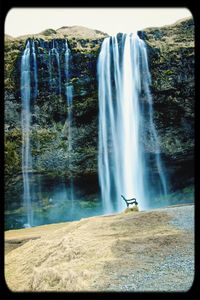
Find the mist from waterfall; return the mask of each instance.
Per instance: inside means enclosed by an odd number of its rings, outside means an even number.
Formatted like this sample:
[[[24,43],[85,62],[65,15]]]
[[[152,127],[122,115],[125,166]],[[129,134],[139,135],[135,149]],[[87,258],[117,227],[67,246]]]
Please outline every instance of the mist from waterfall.
[[[98,167],[101,196],[105,213],[122,210],[125,205],[121,197],[122,194],[126,199],[135,198],[138,200],[140,209],[146,209],[151,207],[152,197],[157,197],[166,196],[167,190],[167,186],[160,155],[159,140],[153,120],[153,114],[152,97],[150,91],[151,78],[148,65],[147,54],[145,43],[135,34],[124,34],[106,38],[103,43],[101,49],[98,62],[99,96],[99,144]],[[153,148],[151,155],[154,166],[150,166],[150,162],[149,155],[145,153],[145,143],[150,143]],[[152,179],[151,171],[154,167],[157,171],[156,181]]]
[[[73,111],[73,87],[71,83],[70,85],[70,68],[71,56],[71,52],[68,46],[68,44],[66,40],[65,47],[66,47],[65,54],[65,67],[66,87],[66,94],[68,113],[67,119],[68,129],[68,167],[70,175],[69,195],[68,196],[71,201],[72,205],[72,209],[73,207],[74,193],[73,180],[71,172],[72,164],[72,158],[71,160],[72,152],[72,131]]]

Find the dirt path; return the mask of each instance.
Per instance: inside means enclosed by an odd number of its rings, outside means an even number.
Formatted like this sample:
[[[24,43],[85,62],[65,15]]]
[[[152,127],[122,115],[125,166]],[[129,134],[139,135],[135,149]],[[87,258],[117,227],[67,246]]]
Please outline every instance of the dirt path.
[[[5,232],[5,243],[7,247],[5,259],[5,275],[7,283],[10,289],[16,291],[126,291],[187,291],[191,286],[193,281],[194,269],[194,205],[186,205],[166,208],[147,212],[129,213],[123,213],[115,215],[94,217],[75,222],[55,224],[27,229]],[[18,245],[12,250],[8,245],[17,240],[23,241],[23,245]]]

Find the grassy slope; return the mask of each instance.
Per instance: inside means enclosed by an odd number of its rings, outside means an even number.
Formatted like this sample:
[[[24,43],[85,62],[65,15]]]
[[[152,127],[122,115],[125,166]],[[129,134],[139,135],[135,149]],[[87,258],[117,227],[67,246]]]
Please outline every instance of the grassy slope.
[[[14,291],[101,291],[123,288],[123,277],[137,276],[144,273],[153,271],[155,264],[162,264],[165,257],[177,253],[183,254],[192,259],[192,254],[186,249],[193,248],[193,234],[174,226],[171,222],[174,214],[182,219],[183,215],[182,206],[168,209],[156,210],[148,212],[123,213],[115,215],[94,217],[75,222],[56,224],[6,232],[5,237],[7,243],[12,239],[22,240],[33,237],[38,239],[32,239],[21,246],[7,253],[5,257],[5,275],[6,281],[10,289]],[[188,277],[184,280],[184,274],[180,275],[180,270],[177,277],[173,272],[169,282],[185,284],[186,288],[190,286],[192,282],[192,276]],[[162,289],[162,275],[160,286]],[[191,215],[191,205],[189,211]]]

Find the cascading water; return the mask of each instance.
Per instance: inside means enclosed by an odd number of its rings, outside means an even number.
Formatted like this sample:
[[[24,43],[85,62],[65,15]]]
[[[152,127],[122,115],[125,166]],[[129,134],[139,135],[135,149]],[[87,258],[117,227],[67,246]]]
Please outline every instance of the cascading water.
[[[99,154],[98,158],[99,180],[101,191],[101,195],[105,212],[119,211],[123,208],[125,204],[119,195],[123,195],[128,199],[133,197],[137,199],[141,209],[147,209],[150,205],[151,197],[166,195],[167,191],[167,187],[160,157],[159,143],[158,138],[153,120],[153,115],[152,98],[149,87],[151,80],[148,64],[145,44],[137,35],[129,34],[131,35],[123,34],[120,40],[120,35],[106,38],[103,43],[99,57],[98,65],[99,87]],[[151,176],[148,155],[145,154],[144,143],[141,138],[147,133],[154,148],[154,158],[155,163],[153,167],[157,169],[157,178],[156,187],[152,186]],[[143,121],[148,129],[145,133]]]
[[[166,176],[164,175],[164,171],[162,163],[160,156],[160,152],[159,141],[157,133],[154,122],[153,121],[153,105],[152,96],[150,92],[151,76],[149,71],[147,55],[147,51],[146,51],[144,42],[140,39],[140,43],[142,43],[143,47],[141,47],[141,52],[143,68],[143,76],[146,77],[144,81],[143,87],[147,100],[149,104],[148,107],[149,127],[149,134],[151,142],[151,145],[155,145],[154,146],[155,159],[158,172],[160,179],[160,186],[158,182],[158,191],[160,188],[160,194],[163,194],[166,199],[167,193],[167,187]]]
[[[73,87],[70,83],[69,85],[70,77],[70,50],[66,40],[65,48],[66,46],[65,55],[65,66],[66,86],[66,95],[68,111],[67,123],[68,125],[68,169],[71,170],[71,166],[72,162],[71,160],[72,150],[72,123],[73,115],[72,111],[73,93]],[[72,206],[73,208],[74,192],[73,183],[73,179],[70,171],[70,176],[69,199],[71,200]]]
[[[56,47],[56,45],[57,45],[55,40],[53,40],[52,49],[49,50],[49,66],[50,88],[53,88],[54,90],[58,90],[59,95],[61,96],[61,73],[60,60],[60,56],[58,51]],[[52,78],[52,71],[54,70],[54,72],[55,74],[57,70],[57,81],[56,78]],[[56,63],[54,61],[55,59]],[[53,69],[54,68],[55,68],[55,70]]]
[[[35,43],[33,40],[32,44],[32,48],[33,64],[33,68],[34,84],[34,92],[33,94],[34,100],[37,96],[38,90],[38,86],[37,71],[37,63],[36,56],[35,47]]]
[[[31,227],[33,224],[32,199],[33,195],[33,191],[30,186],[30,174],[32,171],[32,161],[30,145],[30,137],[31,115],[31,97],[33,96],[34,100],[37,96],[38,90],[37,64],[35,46],[35,42],[28,40],[21,60],[21,89],[22,111],[21,117],[22,135],[22,164],[23,186],[23,200],[25,211],[26,211],[27,221],[24,225],[26,227]],[[31,84],[33,80],[33,95],[31,92]]]
[[[49,88],[51,91],[52,81],[52,73],[51,58],[51,48],[48,52],[48,65],[49,79]]]
[[[21,89],[22,111],[22,116],[21,120],[22,130],[22,163],[23,185],[23,198],[24,206],[26,211],[27,219],[27,223],[23,226],[27,227],[31,227],[33,223],[33,219],[31,199],[30,184],[29,172],[32,170],[32,161],[30,151],[30,123],[31,117],[30,106],[31,88],[30,81],[31,83],[30,68],[30,56],[31,48],[30,41],[28,41],[22,57],[21,64]]]

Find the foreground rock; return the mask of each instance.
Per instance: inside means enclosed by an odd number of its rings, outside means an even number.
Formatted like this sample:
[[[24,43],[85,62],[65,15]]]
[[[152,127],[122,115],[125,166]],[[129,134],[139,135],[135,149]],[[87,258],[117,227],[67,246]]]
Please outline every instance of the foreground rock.
[[[186,291],[192,286],[194,271],[194,205],[187,205],[154,210],[147,212],[132,212],[106,216],[94,217],[75,222],[56,224],[34,228],[11,231],[5,233],[5,240],[7,244],[13,240],[23,240],[24,244],[13,250],[9,249],[5,257],[5,277],[8,287],[13,291]]]

